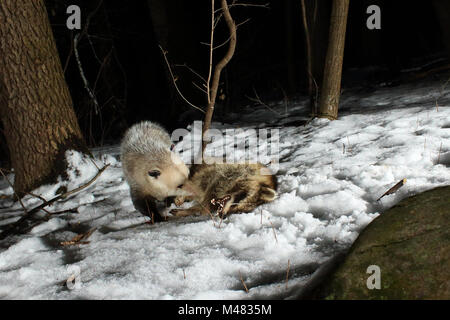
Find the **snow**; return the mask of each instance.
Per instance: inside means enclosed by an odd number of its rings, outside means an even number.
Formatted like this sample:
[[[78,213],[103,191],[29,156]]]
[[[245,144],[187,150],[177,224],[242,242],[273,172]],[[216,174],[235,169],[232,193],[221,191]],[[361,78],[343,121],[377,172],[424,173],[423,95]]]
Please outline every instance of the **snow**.
[[[87,159],[74,152],[67,152],[70,181],[41,187],[33,192],[51,200],[62,186],[71,190],[89,181],[105,163],[111,164],[91,186],[46,209],[53,212],[71,209],[76,212],[53,215],[48,221],[34,227],[25,235],[11,237],[0,242],[0,298],[7,299],[264,299],[293,297],[311,280],[313,275],[326,261],[349,248],[361,230],[382,212],[404,198],[435,187],[450,184],[450,94],[445,92],[437,82],[378,89],[373,93],[348,92],[342,96],[339,120],[316,119],[305,126],[281,126],[304,118],[297,116],[306,110],[307,99],[300,99],[288,108],[283,102],[269,106],[271,110],[263,106],[250,106],[242,111],[233,125],[214,123],[213,127],[224,132],[238,125],[244,132],[237,133],[244,138],[246,129],[279,129],[278,197],[274,202],[266,204],[247,214],[233,215],[221,222],[207,217],[189,217],[152,225],[134,209],[129,194],[129,188],[123,178],[118,145],[94,150],[95,161]],[[0,228],[19,219],[23,212],[21,205],[8,198],[0,200]],[[85,244],[64,247],[59,243],[96,228]],[[376,201],[384,192],[404,178],[408,181],[395,193]],[[219,138],[208,149],[214,154],[220,154],[221,143],[225,141],[228,148],[234,142]],[[22,201],[27,208],[33,208],[43,201],[27,195]],[[79,270],[75,277],[80,285],[71,291],[65,284],[74,271]],[[3,179],[0,183],[0,195],[13,195],[12,189]],[[190,153],[187,135],[177,147],[183,149],[186,158]],[[267,137],[252,152],[268,150],[270,141]],[[240,149],[234,156],[241,159],[246,153]],[[249,289],[248,293],[244,290],[243,281]],[[262,159],[267,162],[271,160],[269,156]]]

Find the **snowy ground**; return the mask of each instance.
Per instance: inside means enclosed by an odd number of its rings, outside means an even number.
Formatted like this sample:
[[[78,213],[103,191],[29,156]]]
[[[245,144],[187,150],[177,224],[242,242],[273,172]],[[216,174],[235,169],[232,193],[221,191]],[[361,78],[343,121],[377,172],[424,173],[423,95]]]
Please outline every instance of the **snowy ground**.
[[[105,163],[111,164],[93,185],[65,201],[49,207],[50,212],[74,208],[75,213],[60,214],[33,228],[29,234],[4,240],[0,244],[0,299],[225,299],[288,298],[294,296],[310,279],[315,270],[328,259],[348,248],[362,229],[381,212],[406,197],[437,186],[450,185],[450,93],[442,95],[442,83],[422,84],[380,89],[371,93],[347,93],[343,95],[339,121],[315,120],[306,126],[298,125],[304,118],[296,116],[305,110],[306,100],[298,101],[286,109],[285,103],[247,108],[233,123],[243,128],[280,128],[279,198],[272,203],[262,206],[250,214],[233,215],[219,224],[208,217],[193,217],[152,225],[132,208],[128,187],[123,179],[117,146],[95,150],[99,168]],[[89,180],[98,170],[91,162],[80,159],[76,153],[69,156],[77,170],[72,170],[73,180],[65,186],[70,190]],[[7,198],[0,201],[0,228],[17,220],[22,213],[21,206]],[[59,244],[95,227],[97,228],[88,240],[89,244],[66,246]],[[408,182],[396,193],[376,202],[377,198],[404,177]],[[52,198],[60,185],[41,187],[36,193],[47,199]],[[64,282],[75,273],[79,287],[69,291]],[[3,179],[0,183],[0,195],[12,195],[12,190]],[[29,196],[23,202],[30,209],[40,204],[40,200]],[[225,129],[233,126],[216,124],[216,128]],[[440,95],[437,110],[435,102]],[[249,290],[244,290],[243,281]]]

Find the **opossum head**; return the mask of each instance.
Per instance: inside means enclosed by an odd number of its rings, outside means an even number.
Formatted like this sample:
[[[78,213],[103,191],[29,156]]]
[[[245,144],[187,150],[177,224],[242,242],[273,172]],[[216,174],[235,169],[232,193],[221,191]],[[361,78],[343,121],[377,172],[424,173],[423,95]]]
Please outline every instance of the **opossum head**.
[[[161,201],[168,197],[175,196],[187,196],[191,194],[181,188],[189,175],[189,170],[176,153],[166,150],[158,154],[147,155],[136,153],[126,154],[123,164],[125,164],[124,171],[131,189],[142,196],[150,196]]]

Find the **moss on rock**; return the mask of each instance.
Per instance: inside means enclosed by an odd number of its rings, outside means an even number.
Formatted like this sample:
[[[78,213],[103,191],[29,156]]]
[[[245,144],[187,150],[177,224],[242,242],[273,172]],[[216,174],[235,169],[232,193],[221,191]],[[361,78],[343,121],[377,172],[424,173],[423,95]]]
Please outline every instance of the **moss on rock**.
[[[450,299],[450,186],[430,190],[406,199],[384,212],[370,223],[360,235],[352,246],[344,260],[337,268],[313,293],[313,298],[328,299]],[[367,273],[367,268],[372,265],[380,266],[380,289],[368,289],[367,280],[373,273]]]

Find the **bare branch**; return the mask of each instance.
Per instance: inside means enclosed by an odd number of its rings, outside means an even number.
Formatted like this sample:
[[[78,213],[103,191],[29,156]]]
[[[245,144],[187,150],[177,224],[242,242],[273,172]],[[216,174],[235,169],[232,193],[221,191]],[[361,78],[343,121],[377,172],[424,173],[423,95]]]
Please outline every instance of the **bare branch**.
[[[223,13],[220,13],[217,17],[216,19],[215,17],[214,28],[215,29],[223,16]]]
[[[60,245],[63,246],[68,246],[80,244],[89,244],[90,242],[91,241],[86,241],[92,234],[97,228],[93,228],[88,231],[88,232],[80,234],[72,238],[72,239],[68,241],[64,241],[60,242]]]
[[[66,192],[55,197],[50,200],[45,202],[29,211],[22,217],[18,220],[10,225],[7,226],[5,230],[0,233],[0,240],[4,239],[15,232],[19,232],[22,230],[21,228],[24,222],[28,220],[32,215],[48,206],[61,199],[64,199],[73,194],[78,192],[92,184],[109,166],[111,164],[106,164],[103,168],[99,170],[95,176],[89,181],[85,184],[72,190]]]
[[[71,42],[70,40],[71,45],[68,56],[67,56],[65,64],[63,70],[64,75],[66,71],[71,57],[73,52],[73,32],[70,33],[71,37]]]
[[[240,280],[243,285],[244,289],[246,293],[249,293],[249,291],[244,281],[240,272],[239,270],[239,274]]]
[[[208,106],[211,102],[211,97],[210,86],[212,73],[213,55],[214,34],[215,26],[215,14],[214,7],[215,1],[211,0],[211,24],[210,41],[209,48],[210,46],[209,55],[209,63],[208,76],[206,84],[207,97],[208,101]]]
[[[178,87],[176,83],[176,80],[174,76],[168,60],[166,55],[167,53],[168,52],[164,50],[160,44],[159,47],[162,53],[169,70],[174,85],[178,93],[184,101],[194,108],[202,112],[203,113],[205,113],[206,112],[199,107],[193,104],[188,100],[186,99]]]
[[[2,169],[0,169],[0,173],[11,187],[12,188],[15,195],[23,209],[26,215],[28,213],[26,208],[21,200],[21,199],[17,194],[14,189],[13,185],[12,184],[9,180],[4,173]]]
[[[229,42],[231,38],[231,35],[229,38],[219,45],[213,48],[213,50],[215,50],[223,46]],[[242,25],[250,21],[252,19],[250,18],[247,19],[240,23],[236,25],[236,29],[237,29]]]
[[[244,3],[236,3],[236,1],[233,1],[232,4],[231,4],[228,6],[229,8],[241,6],[242,7],[254,7],[265,8],[269,8],[269,4],[271,3],[262,4],[258,4]],[[220,8],[216,10],[215,13],[222,11],[222,8]]]
[[[273,109],[261,100],[254,87],[253,89],[255,96],[255,98],[250,97],[248,96],[244,96],[248,99],[253,102],[258,103],[263,106],[267,108],[271,111],[278,115],[280,115],[280,113]]]
[[[84,86],[89,96],[92,100],[94,104],[95,108],[95,113],[98,114],[99,112],[99,105],[96,97],[94,93],[91,89],[89,85],[89,83],[84,73],[84,72],[79,55],[77,46],[80,38],[80,34],[76,34],[74,38],[73,43],[73,48],[75,55],[75,59],[76,59],[80,75],[84,84]]]
[[[285,288],[288,289],[289,272],[290,270],[290,259],[288,259],[288,263],[287,268],[286,275]]]
[[[190,67],[185,63],[186,64],[174,64],[175,67],[184,67],[188,69],[190,71],[195,75],[198,77],[205,83],[207,82],[206,79],[197,72],[194,69]]]
[[[219,85],[220,77],[221,72],[228,63],[233,56],[235,51],[237,38],[236,33],[236,26],[230,13],[228,5],[226,0],[221,0],[221,5],[223,12],[224,17],[230,34],[230,38],[228,50],[223,58],[219,61],[215,67],[214,72],[212,79],[212,83],[210,87],[208,106],[207,111],[205,115],[205,120],[202,131],[202,137],[204,138],[205,134],[209,129],[214,109],[215,103],[216,98]],[[202,154],[206,147],[206,143],[205,139],[202,139]],[[211,40],[211,55],[212,53],[213,42]],[[213,9],[212,16],[214,13],[214,9]],[[212,56],[211,61],[212,63]]]
[[[382,198],[387,195],[393,194],[394,193],[399,189],[406,183],[407,179],[405,178],[404,178],[391,188],[387,191],[375,201],[379,201]]]
[[[192,84],[201,91],[207,95],[207,91],[199,86],[198,84],[193,81],[192,80]]]
[[[306,58],[307,56],[306,63],[306,67],[308,75],[308,92],[310,99],[310,108],[313,116],[317,115],[317,108],[316,106],[318,98],[318,87],[312,73],[313,59],[311,51],[310,33],[307,19],[306,10],[305,0],[301,0],[302,18],[304,29],[306,48]],[[314,83],[315,87],[312,87]]]
[[[100,78],[101,72],[102,74],[103,69],[110,58],[113,52],[114,48],[115,47],[111,47],[111,49],[107,55],[106,55],[101,63],[99,70],[97,74],[97,76],[93,86],[93,89],[94,93],[97,87],[98,82]]]
[[[230,8],[233,7],[241,6],[244,7],[254,7],[265,8],[269,8],[269,4],[271,3],[260,4],[242,3],[236,3],[234,0],[233,3],[229,6]]]
[[[71,50],[67,59],[65,68],[66,68],[71,54],[73,50],[78,67],[80,74],[86,90],[88,93],[94,104],[95,113],[98,114],[99,112],[99,105],[94,93],[89,87],[89,83],[84,73],[79,55],[77,46],[82,37],[86,34],[91,20],[92,18],[97,12],[100,8],[104,0],[100,0],[97,5],[97,6],[87,17],[85,25],[83,29],[80,33],[76,34],[73,40],[73,44],[71,46]],[[94,54],[95,56],[95,51]]]

